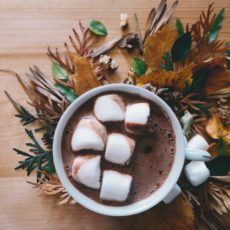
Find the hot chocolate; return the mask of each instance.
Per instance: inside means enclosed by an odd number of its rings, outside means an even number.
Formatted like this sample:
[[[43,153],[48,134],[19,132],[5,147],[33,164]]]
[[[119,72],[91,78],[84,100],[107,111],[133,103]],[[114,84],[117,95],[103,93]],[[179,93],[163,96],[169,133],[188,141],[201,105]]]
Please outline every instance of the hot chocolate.
[[[151,132],[134,133],[127,131],[124,121],[101,122],[106,127],[107,135],[115,133],[122,134],[135,141],[135,147],[131,157],[127,164],[116,164],[105,159],[105,151],[87,150],[81,150],[73,151],[71,145],[72,137],[76,127],[81,119],[84,117],[88,117],[95,116],[94,106],[96,100],[100,95],[90,99],[77,110],[71,118],[68,123],[63,134],[62,143],[62,154],[66,172],[74,186],[85,195],[100,203],[111,205],[127,205],[144,199],[158,189],[166,179],[172,167],[175,154],[175,136],[172,129],[172,125],[170,120],[166,113],[157,105],[151,101],[134,94],[117,92],[113,93],[122,97],[125,106],[134,104],[135,103],[148,103],[150,107],[150,118],[147,125],[151,127]],[[107,201],[100,199],[100,189],[89,188],[73,179],[71,175],[71,170],[74,160],[78,156],[84,156],[84,154],[100,155],[101,157],[100,167],[102,172],[106,170],[114,170],[123,174],[128,174],[132,176],[132,186],[127,200],[123,202]],[[116,150],[119,151],[119,146]]]

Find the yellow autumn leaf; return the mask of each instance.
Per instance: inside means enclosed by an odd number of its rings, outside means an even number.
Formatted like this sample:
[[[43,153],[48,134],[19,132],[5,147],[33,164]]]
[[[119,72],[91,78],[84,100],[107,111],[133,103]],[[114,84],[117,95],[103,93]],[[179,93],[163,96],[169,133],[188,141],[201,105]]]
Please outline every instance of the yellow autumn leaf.
[[[163,56],[166,52],[170,52],[173,45],[175,41],[178,36],[178,34],[176,30],[172,29],[166,25],[160,30],[155,33],[151,36],[150,36],[146,42],[144,49],[144,59],[149,68],[154,69],[154,70],[159,69],[164,62],[163,60]]]
[[[189,64],[191,65],[187,65],[180,70],[179,72],[173,71],[165,71],[161,70],[151,72],[137,79],[137,83],[142,85],[145,84],[149,83],[159,88],[170,87],[177,90],[181,91],[185,89],[186,84],[191,84],[192,82],[192,78],[193,74],[192,70],[193,68],[193,64]]]
[[[73,77],[74,83],[74,88],[77,94],[80,95],[91,89],[96,87],[100,85],[100,83],[99,81],[94,74],[92,66],[90,62],[87,58],[72,54],[71,57],[75,67],[76,72],[74,78]]]
[[[221,121],[219,117],[218,118],[218,114],[214,113],[212,117],[208,120],[206,127],[206,130],[210,137],[214,138],[212,139],[217,139],[221,137],[228,143],[230,143],[230,126],[224,126]]]

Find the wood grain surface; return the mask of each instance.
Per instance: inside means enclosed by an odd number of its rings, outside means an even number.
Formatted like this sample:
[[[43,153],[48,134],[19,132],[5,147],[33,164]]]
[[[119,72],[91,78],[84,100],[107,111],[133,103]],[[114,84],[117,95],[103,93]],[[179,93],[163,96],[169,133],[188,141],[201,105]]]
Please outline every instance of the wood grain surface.
[[[12,150],[13,146],[25,150],[24,143],[28,140],[19,122],[14,116],[15,110],[4,95],[5,89],[18,101],[25,106],[27,99],[15,78],[6,74],[0,74],[0,168],[0,229],[79,229],[83,230],[94,229],[106,230],[121,229],[192,229],[192,216],[190,206],[181,197],[168,206],[162,204],[142,214],[124,218],[115,218],[98,215],[87,210],[79,205],[67,206],[58,206],[55,199],[42,195],[25,182],[28,180],[34,181],[33,177],[27,178],[24,171],[15,171],[14,168],[20,158]],[[134,28],[134,11],[138,14],[143,29],[150,9],[158,4],[157,0],[57,0],[0,0],[0,68],[8,68],[16,71],[23,77],[29,66],[36,64],[46,73],[50,76],[50,61],[46,55],[47,47],[57,47],[63,50],[63,44],[67,39],[72,27],[76,27],[78,19],[87,24],[87,19],[99,19],[107,26],[109,33],[106,40],[121,34],[119,27],[119,13],[128,12],[130,28]],[[198,18],[201,10],[206,9],[211,0],[181,0],[171,21],[174,25],[176,17],[180,17],[182,21],[192,23]],[[216,10],[226,7],[226,15],[223,27],[220,34],[220,39],[230,40],[230,0],[218,0],[215,5]],[[117,81],[126,76],[129,64],[129,60],[126,55],[118,50],[111,52],[120,64],[119,73],[112,80]]]

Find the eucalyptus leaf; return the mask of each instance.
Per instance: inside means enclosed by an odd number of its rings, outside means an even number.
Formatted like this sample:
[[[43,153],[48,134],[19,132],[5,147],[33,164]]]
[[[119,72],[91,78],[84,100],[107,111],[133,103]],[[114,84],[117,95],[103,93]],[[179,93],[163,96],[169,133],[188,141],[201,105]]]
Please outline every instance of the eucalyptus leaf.
[[[69,87],[65,86],[64,85],[60,83],[56,83],[55,86],[60,92],[60,93],[64,95],[69,102],[72,103],[77,97],[77,96],[74,91],[74,90]]]
[[[180,36],[184,34],[184,27],[182,23],[178,17],[176,20],[176,29],[179,35]]]
[[[63,68],[56,62],[53,61],[52,64],[52,73],[55,79],[60,80],[68,80],[68,76],[67,71]]]
[[[223,176],[227,174],[229,172],[230,168],[230,156],[220,156],[208,162],[206,162],[206,165],[210,171],[211,176]]]
[[[139,58],[138,57],[134,57],[133,59],[132,57],[131,66],[135,74],[138,76],[144,75],[147,69],[147,66],[145,62]]]
[[[223,23],[225,9],[224,8],[222,9],[221,10],[215,18],[211,26],[209,31],[209,35],[208,40],[209,38],[209,43],[212,43],[217,37],[219,31],[222,25],[222,21]]]
[[[171,55],[173,63],[174,62],[183,60],[187,55],[191,48],[192,42],[192,38],[190,32],[187,32],[177,38],[177,40],[175,41],[171,50]]]
[[[97,35],[102,36],[106,36],[107,34],[107,30],[103,23],[97,20],[90,20],[88,23],[88,27],[91,31]]]

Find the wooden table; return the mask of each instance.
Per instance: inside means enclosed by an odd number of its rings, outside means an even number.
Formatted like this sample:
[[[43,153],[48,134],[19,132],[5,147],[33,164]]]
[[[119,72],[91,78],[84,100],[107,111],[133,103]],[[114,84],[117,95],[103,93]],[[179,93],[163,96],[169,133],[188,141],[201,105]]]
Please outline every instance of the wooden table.
[[[193,229],[192,225],[191,210],[188,204],[183,202],[181,198],[177,199],[170,207],[162,204],[156,208],[137,216],[122,218],[113,218],[95,214],[78,205],[70,206],[58,206],[55,199],[42,195],[25,182],[29,180],[34,181],[33,177],[27,178],[24,171],[15,171],[14,168],[20,158],[13,152],[12,148],[25,149],[24,143],[28,140],[18,120],[14,117],[15,111],[3,93],[5,89],[19,102],[25,105],[27,99],[15,78],[6,74],[1,74],[0,118],[0,198],[1,202],[0,211],[0,229],[97,229]],[[134,18],[133,13],[137,12],[141,25],[145,25],[146,18],[150,9],[158,4],[158,0],[134,0],[130,1],[120,0],[37,0],[0,0],[0,68],[10,68],[23,76],[30,66],[37,64],[45,73],[50,74],[50,62],[46,55],[47,46],[63,48],[63,43],[71,32],[71,28],[77,26],[77,19],[85,23],[90,19],[100,19],[107,27],[109,32],[108,39],[120,34],[119,23],[119,14],[126,11],[129,15],[130,28],[134,28]],[[181,0],[172,20],[175,24],[175,18],[179,17],[186,23],[195,21],[202,10],[206,8],[213,0]],[[216,11],[225,6],[226,10],[226,17],[220,37],[225,40],[229,40],[230,30],[230,0],[217,0],[216,5]],[[119,72],[120,76],[126,76],[129,64],[125,57],[121,57],[119,51],[114,51],[113,55],[119,56],[118,61],[122,64]],[[177,218],[165,218],[172,215]],[[174,222],[178,217],[179,223]]]

